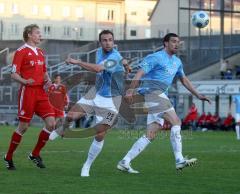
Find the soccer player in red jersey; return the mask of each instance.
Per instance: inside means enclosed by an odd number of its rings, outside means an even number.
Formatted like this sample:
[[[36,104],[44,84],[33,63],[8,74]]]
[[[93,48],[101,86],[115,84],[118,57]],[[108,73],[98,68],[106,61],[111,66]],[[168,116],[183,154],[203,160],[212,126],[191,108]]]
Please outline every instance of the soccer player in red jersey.
[[[54,76],[53,84],[49,87],[48,92],[50,104],[52,105],[55,112],[56,128],[61,125],[63,124],[63,119],[65,114],[64,111],[68,105],[69,101],[69,99],[67,94],[67,90],[65,86],[61,82],[61,76],[58,74]]]
[[[43,119],[45,123],[45,126],[40,133],[37,143],[33,150],[29,155],[28,158],[34,162],[38,168],[45,168],[40,153],[41,149],[45,146],[51,132],[55,127],[55,120],[54,116],[55,114],[53,109],[49,102],[47,94],[44,89],[44,84],[48,85],[50,81],[46,68],[45,59],[43,51],[37,47],[41,40],[41,35],[39,27],[35,24],[32,24],[25,27],[23,33],[23,37],[25,44],[19,48],[17,50],[14,56],[12,67],[12,71],[11,78],[20,84],[18,100],[18,110],[19,124],[17,128],[13,133],[7,153],[4,157],[7,169],[12,170],[16,169],[12,160],[13,154],[16,149],[20,143],[23,135],[27,130],[34,113]]]

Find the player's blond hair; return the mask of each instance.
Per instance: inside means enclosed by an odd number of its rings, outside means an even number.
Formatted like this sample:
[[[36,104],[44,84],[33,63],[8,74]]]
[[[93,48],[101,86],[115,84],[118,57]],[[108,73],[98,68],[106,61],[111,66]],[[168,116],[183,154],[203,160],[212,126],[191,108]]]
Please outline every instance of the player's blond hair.
[[[23,33],[23,38],[25,42],[27,42],[29,38],[28,35],[29,34],[31,34],[34,28],[35,30],[35,28],[39,29],[39,26],[36,24],[31,24],[27,26],[25,26]]]

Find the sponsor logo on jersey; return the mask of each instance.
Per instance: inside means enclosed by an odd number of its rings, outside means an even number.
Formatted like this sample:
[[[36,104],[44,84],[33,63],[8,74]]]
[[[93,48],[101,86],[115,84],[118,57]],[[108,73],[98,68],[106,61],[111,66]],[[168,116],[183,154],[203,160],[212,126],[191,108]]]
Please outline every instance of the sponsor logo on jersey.
[[[39,60],[37,61],[38,65],[43,65],[45,63],[43,61]]]
[[[33,67],[35,63],[34,61],[30,61],[30,63]]]
[[[29,52],[28,55],[29,56],[31,56],[33,54]]]

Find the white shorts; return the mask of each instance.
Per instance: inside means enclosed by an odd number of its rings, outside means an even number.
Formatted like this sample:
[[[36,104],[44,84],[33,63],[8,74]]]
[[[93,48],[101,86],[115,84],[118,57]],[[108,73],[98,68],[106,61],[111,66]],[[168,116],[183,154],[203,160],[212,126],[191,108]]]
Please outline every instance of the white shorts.
[[[235,122],[240,122],[240,113],[235,113]]]
[[[95,95],[93,90],[90,90],[86,95],[77,102],[84,110],[87,114],[95,114],[96,116],[96,124],[100,124],[99,123],[103,124],[107,124],[111,126],[112,126],[119,112],[119,108],[121,104],[121,102],[122,96],[108,97],[104,97],[97,94],[96,93]]]
[[[162,126],[164,125],[164,120],[162,117],[164,113],[169,111],[174,110],[174,109],[169,99],[165,93],[163,93],[156,91],[156,93],[154,93],[145,95],[145,104],[149,111],[147,118],[147,125],[156,122]],[[158,95],[158,98],[156,100],[156,94]],[[157,101],[155,100],[159,101],[157,103],[152,101]],[[157,108],[154,108],[155,107]]]

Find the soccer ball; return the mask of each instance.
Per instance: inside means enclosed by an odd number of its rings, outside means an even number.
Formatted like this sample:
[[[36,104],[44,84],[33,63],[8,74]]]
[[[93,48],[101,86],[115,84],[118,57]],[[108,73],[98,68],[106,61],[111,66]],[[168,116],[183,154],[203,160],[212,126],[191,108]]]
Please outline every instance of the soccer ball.
[[[198,11],[194,13],[193,14],[191,19],[193,26],[200,28],[203,28],[207,26],[209,22],[209,17],[207,13],[203,11]]]

